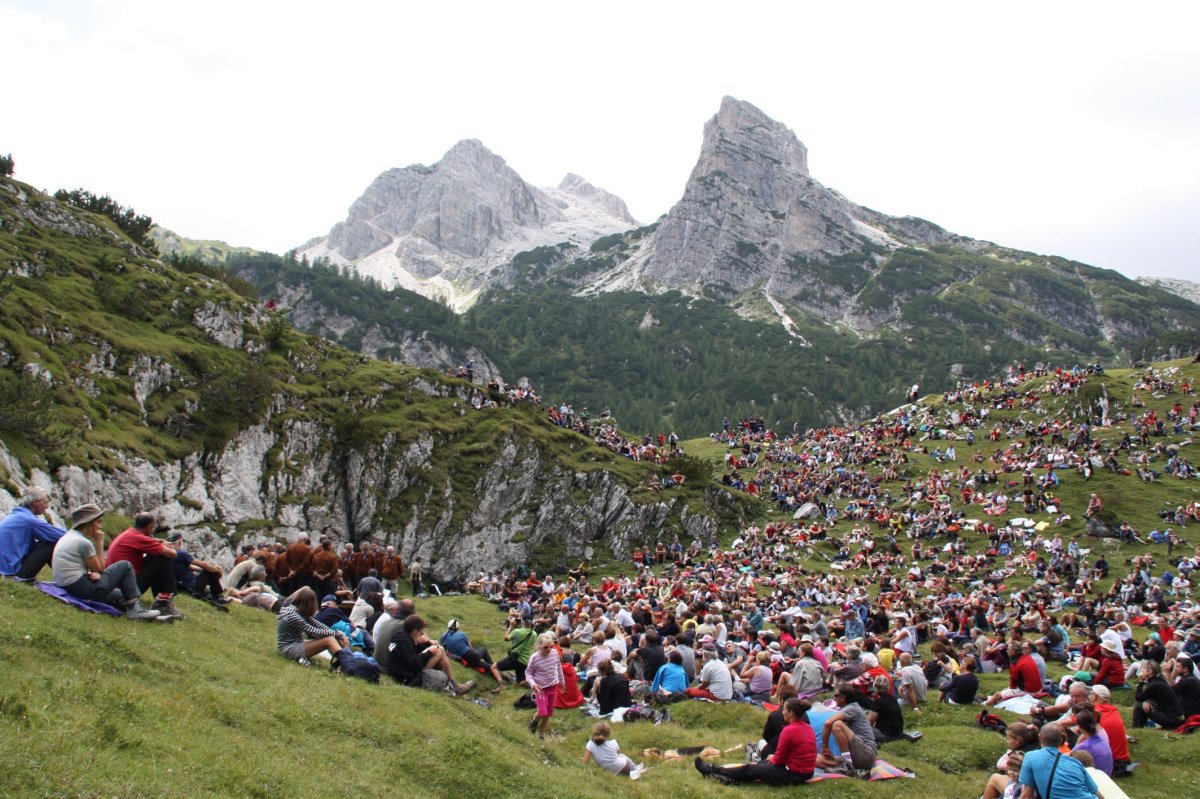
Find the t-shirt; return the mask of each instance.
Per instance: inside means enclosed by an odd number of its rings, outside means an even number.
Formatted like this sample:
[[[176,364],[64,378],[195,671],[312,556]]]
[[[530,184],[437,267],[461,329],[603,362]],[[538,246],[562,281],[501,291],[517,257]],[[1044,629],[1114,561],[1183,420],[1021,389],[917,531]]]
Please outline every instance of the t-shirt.
[[[859,740],[871,748],[875,747],[873,732],[869,721],[863,708],[856,703],[851,702],[837,711],[843,714],[845,723]]]
[[[874,725],[881,733],[889,738],[898,738],[903,732],[903,719],[901,710],[896,697],[890,694],[881,694],[872,701],[870,710],[878,715]]]
[[[928,683],[921,668],[915,665],[901,667],[898,674],[900,683],[899,692],[902,697],[908,698],[907,686],[912,686],[915,692],[917,703],[925,700],[928,688]]]
[[[593,758],[598,765],[614,774],[620,774],[625,767],[627,758],[620,753],[618,744],[615,740],[609,739],[600,744],[590,740],[586,744],[587,751],[591,753]]]
[[[716,659],[709,659],[702,668],[699,677],[701,682],[707,683],[707,690],[720,700],[730,700],[733,695],[733,682],[728,667]]]
[[[952,677],[945,690],[947,697],[951,703],[962,705],[974,703],[979,686],[979,679],[973,672],[962,672]]]
[[[1096,768],[1105,773],[1111,775],[1113,770],[1113,757],[1111,748],[1102,730],[1099,735],[1079,741],[1075,747],[1076,750],[1086,751],[1091,754]]]
[[[55,585],[66,586],[76,582],[86,576],[88,572],[86,561],[97,554],[94,543],[76,530],[70,530],[58,540],[54,549],[52,559],[52,578]]]
[[[1093,799],[1097,790],[1097,785],[1080,762],[1060,753],[1056,748],[1048,747],[1026,754],[1020,772],[1019,781],[1022,785],[1032,787],[1041,796],[1045,796],[1049,799]],[[1058,759],[1050,794],[1046,792],[1051,772]]]
[[[181,549],[176,549],[177,554],[172,563],[177,585],[184,590],[189,591],[195,586],[196,580],[196,574],[190,567],[195,558],[189,553]]]
[[[144,560],[148,556],[162,555],[164,546],[163,542],[134,528],[128,528],[116,537],[107,549],[106,567],[110,566],[119,561],[130,561],[135,574],[140,574]]]

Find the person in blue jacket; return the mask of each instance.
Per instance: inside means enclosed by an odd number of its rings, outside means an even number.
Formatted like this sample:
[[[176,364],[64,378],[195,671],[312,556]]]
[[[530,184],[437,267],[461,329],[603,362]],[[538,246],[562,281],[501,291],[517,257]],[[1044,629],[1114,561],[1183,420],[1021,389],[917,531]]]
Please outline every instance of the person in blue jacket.
[[[656,695],[669,695],[675,693],[685,692],[690,684],[682,664],[682,657],[679,652],[673,650],[667,653],[667,662],[658,669],[651,686],[651,692]]]
[[[13,509],[9,515],[0,522],[0,575],[15,576],[25,579],[34,579],[51,560],[55,544],[66,532],[41,518],[49,508],[49,492],[41,486],[32,485],[27,488],[19,505]]]

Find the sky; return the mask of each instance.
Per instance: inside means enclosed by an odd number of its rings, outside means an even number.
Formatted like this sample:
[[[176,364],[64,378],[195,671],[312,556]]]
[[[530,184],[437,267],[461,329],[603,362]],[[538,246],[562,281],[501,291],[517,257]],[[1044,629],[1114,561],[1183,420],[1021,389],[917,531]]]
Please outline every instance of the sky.
[[[182,235],[281,252],[329,231],[378,173],[393,167],[434,163],[459,139],[478,138],[532,184],[549,187],[571,171],[620,196],[640,222],[654,221],[679,199],[699,151],[703,127],[727,94],[749,102],[792,129],[807,146],[811,176],[858,203],[888,214],[921,216],[959,234],[1139,275],[1200,279],[1200,84],[1200,4],[1192,2],[779,2],[352,2],[184,0],[0,0],[0,69],[8,78],[0,105],[0,153],[12,153],[18,178],[42,189],[81,188],[108,195]]]

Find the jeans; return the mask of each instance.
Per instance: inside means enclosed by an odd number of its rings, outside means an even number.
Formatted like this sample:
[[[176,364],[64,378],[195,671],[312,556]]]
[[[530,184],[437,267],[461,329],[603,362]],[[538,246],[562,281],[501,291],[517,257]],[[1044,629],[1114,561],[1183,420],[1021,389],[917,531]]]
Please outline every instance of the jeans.
[[[135,602],[141,593],[131,565],[128,561],[119,561],[104,570],[99,581],[93,581],[86,575],[75,582],[63,587],[68,593],[81,599],[104,602],[119,608]]]

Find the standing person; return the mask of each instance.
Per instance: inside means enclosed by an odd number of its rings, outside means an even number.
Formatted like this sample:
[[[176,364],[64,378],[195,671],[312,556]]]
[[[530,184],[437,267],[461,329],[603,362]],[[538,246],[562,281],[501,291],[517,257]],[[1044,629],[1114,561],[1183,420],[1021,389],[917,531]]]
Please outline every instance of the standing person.
[[[533,691],[538,711],[529,724],[530,731],[537,733],[539,737],[544,739],[554,712],[555,701],[564,679],[561,656],[555,646],[555,639],[553,633],[545,632],[538,636],[536,650],[530,658],[526,670],[526,681]]]
[[[1062,754],[1059,748],[1066,737],[1058,723],[1049,723],[1042,727],[1039,736],[1042,749],[1026,754],[1022,764],[1019,779],[1022,788],[1021,799],[1032,799],[1036,796],[1046,799],[1092,799],[1098,790],[1097,785],[1080,762]]]
[[[394,594],[398,589],[398,580],[403,570],[403,562],[393,546],[387,546],[381,566],[380,573],[385,589]]]
[[[410,577],[414,596],[418,596],[423,592],[422,577],[422,563],[420,557],[415,557],[410,566]]]
[[[49,506],[49,492],[41,486],[31,485],[24,492],[21,501],[0,524],[0,575],[14,575],[22,579],[33,580],[52,559],[55,546],[66,532],[42,519]]]
[[[141,593],[151,590],[155,597],[151,609],[179,619],[185,618],[174,607],[173,599],[178,590],[173,563],[177,553],[175,549],[153,535],[157,525],[156,517],[152,513],[140,512],[134,517],[133,526],[120,533],[109,545],[106,556],[106,565],[110,566],[119,561],[131,562]]]
[[[791,698],[784,704],[783,717],[787,723],[780,735],[777,747],[769,761],[741,766],[718,767],[708,763],[697,757],[694,762],[696,768],[704,777],[712,777],[724,784],[756,781],[779,786],[793,785],[806,782],[812,778],[817,760],[817,743],[814,730],[808,723],[807,711],[808,705],[803,699]]]
[[[53,583],[77,598],[108,603],[120,607],[124,605],[128,619],[147,620],[158,618],[159,612],[144,609],[139,602],[140,592],[131,564],[124,560],[105,568],[97,553],[103,542],[102,518],[104,511],[94,504],[88,502],[72,511],[71,518],[73,527],[61,537],[55,546],[52,557]]]
[[[585,764],[594,760],[598,766],[618,776],[629,776],[636,779],[635,772],[638,768],[630,758],[621,753],[617,741],[611,738],[612,730],[609,722],[601,721],[594,726],[590,739],[586,745],[583,760]]]
[[[310,557],[311,583],[315,594],[322,596],[334,593],[338,587],[337,581],[339,562],[337,554],[333,549],[332,541],[327,536],[322,536],[316,549],[312,550]]]

